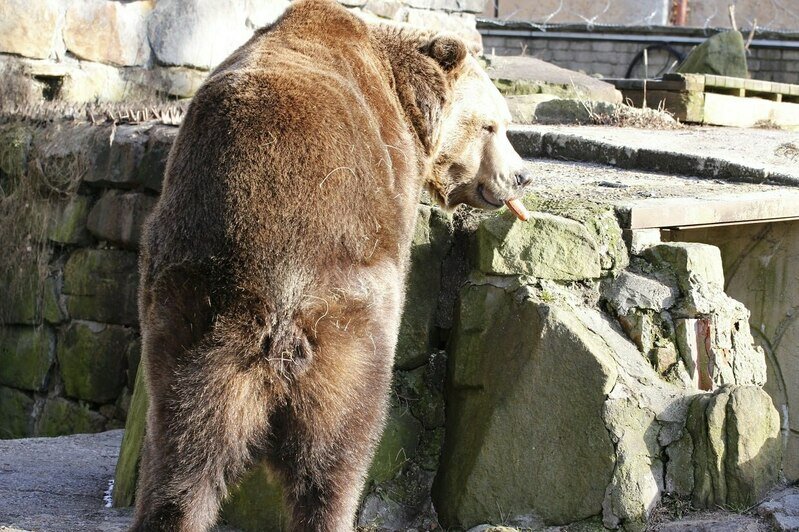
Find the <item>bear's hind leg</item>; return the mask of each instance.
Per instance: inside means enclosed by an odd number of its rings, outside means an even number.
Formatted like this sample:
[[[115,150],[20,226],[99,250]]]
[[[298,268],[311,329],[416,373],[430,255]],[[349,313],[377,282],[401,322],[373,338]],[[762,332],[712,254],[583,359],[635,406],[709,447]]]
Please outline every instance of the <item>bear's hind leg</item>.
[[[375,345],[369,337],[361,339],[356,349],[352,340],[344,349],[320,349],[312,365],[290,395],[289,404],[275,411],[270,420],[270,463],[283,479],[285,499],[291,515],[292,530],[299,532],[348,532],[353,530],[354,520],[367,472],[384,424],[391,373],[393,342]]]
[[[226,495],[227,485],[239,478],[251,461],[252,446],[264,438],[268,416],[268,405],[275,404],[265,384],[266,380],[257,367],[241,368],[237,362],[242,358],[235,348],[235,341],[215,347],[199,346],[185,355],[173,370],[174,379],[170,384],[157,386],[161,393],[151,395],[146,439],[137,494],[135,523],[131,530],[190,532],[208,530],[216,520],[221,499]]]

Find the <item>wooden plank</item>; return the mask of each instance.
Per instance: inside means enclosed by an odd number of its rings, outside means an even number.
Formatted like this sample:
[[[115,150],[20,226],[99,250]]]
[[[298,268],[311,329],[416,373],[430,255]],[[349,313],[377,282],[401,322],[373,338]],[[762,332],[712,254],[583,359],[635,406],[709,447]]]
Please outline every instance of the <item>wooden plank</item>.
[[[740,127],[750,127],[767,124],[782,127],[792,128],[799,127],[799,104],[782,102],[775,102],[758,98],[739,98],[734,96],[711,93],[705,93],[704,100],[702,123],[709,125]]]
[[[759,223],[799,218],[799,191],[783,190],[721,196],[714,198],[671,198],[643,200],[629,204],[629,229],[645,229],[683,227],[719,224]]]

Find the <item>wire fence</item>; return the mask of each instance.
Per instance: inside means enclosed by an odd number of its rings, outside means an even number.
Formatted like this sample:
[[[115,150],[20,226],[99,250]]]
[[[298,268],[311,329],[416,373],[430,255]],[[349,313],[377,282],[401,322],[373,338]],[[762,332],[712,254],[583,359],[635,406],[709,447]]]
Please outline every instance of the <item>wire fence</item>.
[[[786,32],[799,32],[799,0],[488,0],[483,17],[504,20],[523,20],[542,26],[571,23],[593,25],[630,26],[655,26],[678,25],[702,28],[722,28],[731,26],[729,7],[734,5],[735,19],[738,27],[744,29],[756,28],[763,30]]]

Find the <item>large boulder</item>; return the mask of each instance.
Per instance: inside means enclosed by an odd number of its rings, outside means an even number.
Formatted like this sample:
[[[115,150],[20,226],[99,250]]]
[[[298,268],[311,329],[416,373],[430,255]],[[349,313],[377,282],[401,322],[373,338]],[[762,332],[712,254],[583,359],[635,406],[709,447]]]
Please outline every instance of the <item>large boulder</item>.
[[[745,42],[742,34],[737,29],[717,34],[709,38],[695,48],[677,68],[677,72],[684,73],[710,74],[742,78],[746,78],[748,73]]]
[[[125,325],[136,325],[138,320],[136,295],[138,282],[138,271],[136,254],[128,251],[105,249],[79,249],[71,254],[64,267],[64,283],[62,291],[65,297],[69,314],[71,318]]]
[[[403,313],[395,358],[395,366],[401,369],[410,369],[421,366],[427,361],[435,341],[436,313],[441,282],[441,263],[451,245],[450,235],[452,230],[450,221],[442,211],[422,204],[418,213],[411,252],[411,266],[407,281],[404,307],[409,310]]]
[[[746,509],[757,503],[777,483],[781,466],[782,446],[780,439],[780,420],[768,394],[757,386],[726,386],[713,393],[696,396],[691,404],[686,426],[693,443],[694,482],[693,499],[694,504],[701,507],[730,507],[741,510]]]
[[[448,381],[447,433],[441,467],[433,495],[443,526],[467,528],[485,522],[498,522],[510,517],[533,513],[556,525],[600,514],[605,491],[615,468],[614,446],[601,415],[606,396],[614,386],[618,374],[613,359],[605,349],[598,349],[597,340],[567,309],[515,298],[512,294],[491,285],[464,287],[451,348]]]
[[[18,54],[25,57],[38,58],[48,58],[55,51],[60,20],[62,2],[58,0],[44,0],[33,2],[26,0],[0,0],[0,52]]]
[[[37,327],[6,327],[0,330],[0,384],[30,391],[44,391],[49,381],[50,370],[55,360],[54,353],[55,337],[51,329],[45,325]]]
[[[63,37],[68,51],[82,59],[122,66],[145,65],[150,57],[150,50],[147,38],[145,21],[153,6],[153,2],[149,0],[128,2],[124,3],[106,0],[92,0],[72,4],[67,8],[63,32]]]

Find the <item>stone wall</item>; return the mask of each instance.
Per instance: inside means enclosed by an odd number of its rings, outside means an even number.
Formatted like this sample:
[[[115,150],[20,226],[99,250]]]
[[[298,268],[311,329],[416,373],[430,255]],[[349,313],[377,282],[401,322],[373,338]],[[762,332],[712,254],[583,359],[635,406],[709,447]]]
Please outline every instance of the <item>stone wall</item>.
[[[748,309],[724,293],[724,275],[719,248],[701,244],[651,243],[651,247],[629,253],[612,207],[588,200],[547,203],[530,196],[525,201],[535,215],[525,224],[506,213],[460,212],[455,219],[424,203],[419,205],[406,307],[400,331],[389,421],[370,471],[359,514],[359,525],[379,530],[444,526],[460,530],[480,523],[559,524],[582,521],[640,531],[664,496],[691,499],[696,506],[748,507],[778,480],[782,449],[779,415],[762,387],[766,379],[765,356],[746,327]],[[126,423],[126,434],[117,468],[114,501],[121,506],[132,502],[146,409],[136,322],[136,255],[141,223],[157,198],[166,155],[178,128],[154,123],[90,125],[69,121],[38,123],[13,119],[0,126],[0,203],[5,251],[1,265],[6,296],[0,304],[0,428],[4,437],[98,431]],[[224,520],[246,530],[281,530],[286,526],[278,485],[260,464],[233,491],[222,512]]]
[[[776,223],[689,230],[672,232],[670,237],[674,240],[709,243],[719,247],[724,265],[726,281],[725,290],[751,310],[750,326],[755,340],[765,351],[769,369],[768,380],[765,386],[781,416],[785,453],[784,472],[789,481],[799,480],[799,370],[799,277],[796,270],[799,259],[799,222]]]
[[[134,1],[100,0],[63,2],[59,0],[0,0],[0,71],[5,85],[0,91],[6,104],[16,102],[23,104],[44,99],[77,102],[151,100],[155,98],[191,96],[211,69],[251,36],[256,29],[274,21],[289,4],[288,0],[138,0]],[[482,11],[484,0],[341,0],[342,4],[369,21],[379,21],[455,31],[479,46],[480,37],[475,28],[475,13]]]
[[[482,34],[485,53],[507,56],[529,55],[565,68],[610,78],[624,78],[631,63],[644,47],[658,43],[667,43],[677,51],[686,54],[697,44],[716,31],[684,28],[663,27],[651,28],[609,28],[581,25],[548,26],[545,30],[533,28],[530,24],[518,23],[499,24],[489,21],[479,21],[478,28]],[[799,34],[780,34],[763,32],[756,35],[748,57],[748,66],[752,79],[799,84]],[[658,61],[658,56],[654,51],[651,56],[652,66]]]
[[[24,121],[13,121],[0,125],[0,217],[4,252],[0,267],[4,295],[0,307],[0,438],[95,432],[124,426],[139,359],[139,341],[136,297],[137,281],[137,249],[142,221],[156,201],[168,150],[177,128],[164,126],[94,126],[67,122],[45,126]]]

